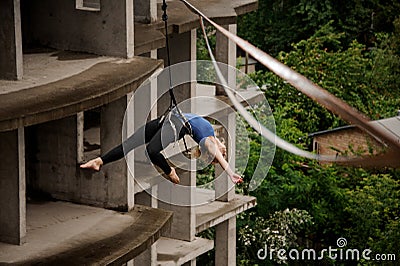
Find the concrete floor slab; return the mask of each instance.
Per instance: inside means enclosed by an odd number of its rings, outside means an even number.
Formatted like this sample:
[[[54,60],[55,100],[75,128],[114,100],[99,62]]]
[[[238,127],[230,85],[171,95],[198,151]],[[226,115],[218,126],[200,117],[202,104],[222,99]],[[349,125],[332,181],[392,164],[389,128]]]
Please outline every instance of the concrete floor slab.
[[[35,54],[35,64],[42,62],[49,62],[40,66],[40,71],[33,71],[31,81],[0,81],[0,121],[0,131],[12,130],[20,126],[27,126],[66,117],[80,112],[107,104],[120,98],[133,91],[157,70],[163,66],[163,61],[142,57],[134,57],[130,59],[119,59],[91,58],[83,60],[72,60],[65,62],[60,58],[56,60],[48,53]],[[52,79],[42,78],[50,75]],[[74,74],[73,69],[80,73]],[[73,58],[76,53],[71,53]],[[49,82],[53,79],[57,81]]]
[[[255,206],[256,206],[256,197],[247,196],[236,194],[233,200],[228,202],[218,201],[213,201],[208,204],[197,206],[195,207],[196,219],[196,233],[200,233],[206,229],[212,227],[233,217]],[[201,196],[204,203],[205,199],[212,200],[212,197],[215,197],[215,191],[211,190],[205,190],[203,189],[197,193],[200,198]]]
[[[42,52],[37,52],[27,53],[23,55],[23,70],[24,74],[22,80],[15,81],[7,80],[0,80],[0,94],[8,93],[16,91],[46,84],[60,80],[80,73],[88,69],[98,63],[111,61],[117,59],[111,57],[99,56],[91,54],[83,53],[59,51],[50,49],[47,49]]]
[[[214,248],[214,242],[215,241],[197,237],[191,242],[168,238],[163,237],[158,240],[156,244],[157,250],[157,265],[168,266],[172,266],[181,265],[187,262],[192,260],[201,255]]]
[[[10,263],[33,264],[38,263],[64,265],[70,264],[73,260],[75,265],[102,264],[108,264],[112,262],[126,262],[145,250],[155,242],[163,232],[169,229],[172,212],[141,206],[136,206],[130,213],[121,213],[109,210],[65,202],[39,202],[27,205],[27,232],[26,243],[19,246],[0,243],[0,263]]]

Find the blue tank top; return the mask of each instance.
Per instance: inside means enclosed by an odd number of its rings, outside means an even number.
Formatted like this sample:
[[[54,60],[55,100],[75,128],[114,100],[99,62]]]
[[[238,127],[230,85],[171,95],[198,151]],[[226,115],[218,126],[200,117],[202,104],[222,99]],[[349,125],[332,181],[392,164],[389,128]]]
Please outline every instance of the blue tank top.
[[[207,120],[202,117],[195,114],[187,113],[182,114],[185,116],[189,123],[192,129],[192,136],[194,140],[198,143],[199,143],[205,138],[211,136],[215,136],[214,130],[211,124]]]

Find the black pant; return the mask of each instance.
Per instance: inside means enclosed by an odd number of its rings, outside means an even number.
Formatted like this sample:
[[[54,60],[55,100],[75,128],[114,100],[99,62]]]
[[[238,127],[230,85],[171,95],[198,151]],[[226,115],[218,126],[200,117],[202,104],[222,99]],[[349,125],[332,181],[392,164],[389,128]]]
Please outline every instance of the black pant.
[[[126,154],[137,147],[147,143],[146,150],[147,150],[147,154],[152,163],[161,168],[167,176],[171,172],[171,168],[165,158],[160,152],[176,139],[181,139],[188,132],[179,119],[172,114],[170,121],[166,118],[164,122],[159,118],[150,121],[138,129],[137,131],[121,144],[117,146],[101,157],[103,164],[106,164],[121,159]]]

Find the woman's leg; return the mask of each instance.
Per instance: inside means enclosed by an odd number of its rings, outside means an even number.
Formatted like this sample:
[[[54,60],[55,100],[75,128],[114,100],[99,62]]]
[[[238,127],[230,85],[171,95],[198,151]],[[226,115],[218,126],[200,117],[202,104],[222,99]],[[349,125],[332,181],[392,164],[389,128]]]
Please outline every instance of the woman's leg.
[[[151,162],[161,168],[165,174],[169,175],[171,171],[171,168],[165,158],[160,152],[165,148],[171,143],[175,141],[175,134],[174,130],[170,124],[165,123],[156,133],[153,137],[148,143],[146,147],[147,153]]]
[[[148,142],[152,139],[159,129],[160,125],[160,118],[152,120],[147,123],[141,127],[132,135],[121,144],[117,146],[111,150],[101,157],[103,164],[106,164],[120,159],[124,157],[124,155],[128,153],[135,148],[144,144]]]

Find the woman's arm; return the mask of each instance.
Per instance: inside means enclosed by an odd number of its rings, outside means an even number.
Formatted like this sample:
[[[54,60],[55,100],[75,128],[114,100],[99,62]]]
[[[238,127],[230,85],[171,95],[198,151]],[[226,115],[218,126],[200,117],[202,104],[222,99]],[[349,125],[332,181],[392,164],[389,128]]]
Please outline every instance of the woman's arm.
[[[231,168],[229,164],[225,159],[220,149],[218,144],[218,140],[214,137],[208,137],[205,142],[205,145],[209,153],[215,157],[214,161],[218,162],[221,166],[226,172],[232,181],[235,184],[244,182],[240,175],[236,174]]]

